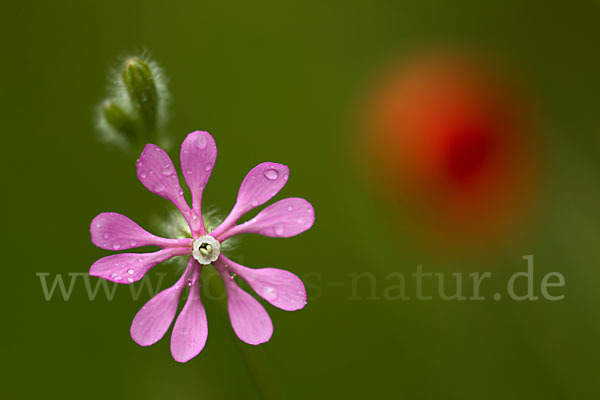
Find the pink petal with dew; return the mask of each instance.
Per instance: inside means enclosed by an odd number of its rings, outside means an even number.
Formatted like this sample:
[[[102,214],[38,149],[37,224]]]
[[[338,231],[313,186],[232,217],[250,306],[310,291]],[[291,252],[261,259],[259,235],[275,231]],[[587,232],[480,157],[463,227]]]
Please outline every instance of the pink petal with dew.
[[[171,201],[184,216],[188,218],[190,210],[183,195],[183,191],[180,186],[176,170],[171,160],[166,152],[159,147],[153,144],[147,144],[144,149],[137,163],[137,176],[141,183],[149,190],[154,193]]]
[[[139,310],[134,319],[131,326],[130,333],[133,340],[141,346],[148,346],[153,344],[160,340],[169,328],[176,314],[180,298],[183,291],[187,284],[191,269],[195,266],[193,258],[191,257],[186,270],[175,284],[169,288],[162,291],[152,298]]]
[[[269,206],[263,210],[252,219],[234,227],[223,233],[217,240],[223,241],[237,234],[252,233],[273,237],[289,237],[297,235],[309,229],[313,224],[315,218],[313,206],[306,200],[299,198],[288,198],[279,201]]]
[[[106,279],[113,282],[122,283],[131,283],[139,280],[154,266],[174,256],[187,254],[191,254],[191,248],[169,248],[150,253],[127,253],[117,254],[105,257],[98,260],[94,263],[89,271],[90,275]]]
[[[252,345],[256,345],[267,342],[271,338],[273,331],[272,321],[264,308],[256,299],[246,292],[241,289],[227,271],[221,268],[219,271],[225,283],[228,299],[228,308],[231,324],[238,338],[247,343]]]
[[[201,204],[203,192],[213,170],[217,155],[217,148],[214,140],[208,132],[196,131],[189,134],[182,144],[180,156],[183,173],[186,182],[192,193],[192,206],[198,222],[192,229],[196,235],[202,235],[206,233],[201,216]]]
[[[100,214],[94,218],[91,224],[90,230],[93,243],[100,248],[112,250],[119,250],[151,245],[163,247],[182,247],[191,246],[192,239],[167,239],[156,236],[146,231],[126,216],[117,213],[109,212],[105,212]]]
[[[220,256],[217,262],[223,268],[242,277],[252,288],[261,297],[273,305],[281,309],[288,311],[293,311],[301,309],[306,305],[306,292],[302,281],[294,274],[284,270],[272,268],[253,269],[242,266],[228,259],[224,256]]]
[[[202,266],[194,260],[195,266],[188,298],[182,310],[175,323],[171,338],[171,352],[175,360],[183,363],[188,361],[195,357],[201,352],[205,345],[207,339],[208,333],[206,313],[201,300],[200,291],[200,274]]]
[[[289,177],[289,168],[281,164],[266,162],[254,167],[245,177],[240,187],[235,205],[226,219],[211,235],[216,236],[220,235],[233,226],[241,216],[252,209],[257,207],[267,202],[279,192],[287,182]]]

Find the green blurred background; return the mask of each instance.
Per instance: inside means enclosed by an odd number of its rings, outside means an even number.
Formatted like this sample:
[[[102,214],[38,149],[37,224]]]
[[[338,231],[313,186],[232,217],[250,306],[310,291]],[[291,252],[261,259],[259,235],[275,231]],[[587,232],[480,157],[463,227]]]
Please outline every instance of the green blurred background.
[[[600,53],[600,5],[595,1],[314,1],[292,2],[270,1],[104,1],[24,1],[3,4],[0,29],[3,52],[0,77],[3,150],[2,163],[4,234],[2,395],[6,398],[111,398],[294,399],[317,398],[483,399],[597,399],[600,265],[600,144],[599,133]],[[168,73],[173,99],[169,129],[174,139],[173,158],[187,132],[209,130],[218,143],[219,158],[204,198],[223,212],[229,211],[245,172],[262,160],[289,164],[292,177],[281,195],[305,197],[315,205],[317,221],[310,231],[289,240],[247,236],[237,251],[238,259],[250,267],[274,266],[291,270],[306,281],[310,301],[305,309],[290,314],[267,306],[276,330],[270,342],[255,348],[237,341],[218,301],[206,300],[210,337],[202,354],[181,366],[170,357],[168,337],[148,349],[137,346],[128,335],[132,317],[149,297],[146,291],[134,302],[126,287],[119,287],[112,302],[101,295],[91,302],[80,280],[68,302],[57,296],[46,302],[37,273],[64,274],[87,271],[94,260],[109,253],[90,244],[89,221],[101,211],[119,211],[151,230],[151,216],[166,214],[168,202],[148,192],[135,178],[135,158],[98,142],[93,127],[93,108],[105,95],[106,73],[118,57],[147,48]],[[353,151],[355,109],[374,71],[390,57],[442,45],[475,46],[493,54],[521,72],[541,107],[544,126],[541,136],[546,157],[544,190],[536,207],[541,211],[531,230],[512,245],[472,257],[448,258],[392,224],[387,211],[358,168]],[[559,270],[566,278],[562,301],[442,301],[369,299],[370,283],[361,281],[357,300],[349,274],[370,271],[375,277],[379,297],[389,283],[384,277],[398,271],[409,276],[420,263],[426,271],[494,271],[485,294],[502,291],[510,274],[526,269],[522,256],[534,253],[537,295],[542,275]],[[177,279],[171,265],[154,268],[153,272],[168,272],[164,285]],[[371,255],[366,258],[356,249],[358,240]]]

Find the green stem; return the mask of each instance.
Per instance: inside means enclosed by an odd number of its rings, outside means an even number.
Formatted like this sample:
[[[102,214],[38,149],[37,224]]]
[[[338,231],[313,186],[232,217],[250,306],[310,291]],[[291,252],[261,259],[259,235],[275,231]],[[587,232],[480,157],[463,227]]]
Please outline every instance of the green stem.
[[[243,347],[241,342],[231,330],[229,335],[246,370],[248,378],[252,383],[257,394],[260,399],[266,400],[267,398],[265,391],[255,370]],[[205,277],[204,282],[209,284],[211,294],[217,293],[221,294],[224,290],[224,288],[217,284],[220,280],[219,274],[212,268],[206,268],[209,266],[205,266],[203,271]],[[226,301],[219,301],[219,308],[221,311],[221,317],[226,324],[229,321]]]

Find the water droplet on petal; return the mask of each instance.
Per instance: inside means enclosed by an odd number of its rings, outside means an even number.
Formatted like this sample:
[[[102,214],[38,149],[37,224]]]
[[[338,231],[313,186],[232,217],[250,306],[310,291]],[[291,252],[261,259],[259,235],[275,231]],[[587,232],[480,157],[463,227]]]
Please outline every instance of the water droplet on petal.
[[[134,240],[132,240],[131,239],[130,244],[131,247],[135,247],[137,244],[138,243]]]
[[[293,208],[291,205],[287,207],[287,211],[292,211],[293,209]]]
[[[212,168],[213,167],[212,162],[211,164],[210,162],[205,164],[204,169],[207,172],[209,172]]]
[[[106,239],[108,239],[109,236],[108,233],[104,233],[106,234],[103,234],[103,238]]]
[[[141,171],[140,173],[140,177],[141,179],[145,179],[146,177],[147,176],[145,171]]]
[[[139,263],[142,263],[143,262],[143,258],[139,257],[138,260]]]
[[[274,180],[278,178],[279,174],[279,173],[277,170],[273,169],[266,169],[263,173],[266,178],[270,180]]]
[[[266,300],[271,301],[275,300],[278,296],[277,292],[274,288],[270,287],[263,288],[262,295]]]
[[[127,281],[131,283],[135,280],[132,278],[127,278]]]
[[[285,228],[283,224],[281,223],[279,223],[274,226],[275,235],[280,236],[284,234]]]
[[[156,192],[162,192],[165,188],[166,187],[162,184],[157,184],[159,185],[156,185],[154,189],[155,189]]]
[[[117,274],[116,273],[112,275],[112,278],[117,281],[121,279],[121,277]]]
[[[206,147],[207,143],[207,139],[206,135],[202,134],[199,134],[197,138],[197,145],[199,149],[203,149]]]
[[[191,175],[193,174],[193,170],[191,169],[186,169],[185,172],[187,175]]]
[[[127,272],[129,275],[133,275],[135,271],[132,269],[128,269]]]
[[[120,243],[116,242],[115,241],[112,245],[112,248],[115,250],[119,250],[121,247]]]
[[[183,196],[184,192],[183,189],[180,188],[178,191],[178,194],[181,196]]]
[[[162,170],[162,174],[166,176],[168,176],[172,175],[172,168],[170,164],[165,164]]]

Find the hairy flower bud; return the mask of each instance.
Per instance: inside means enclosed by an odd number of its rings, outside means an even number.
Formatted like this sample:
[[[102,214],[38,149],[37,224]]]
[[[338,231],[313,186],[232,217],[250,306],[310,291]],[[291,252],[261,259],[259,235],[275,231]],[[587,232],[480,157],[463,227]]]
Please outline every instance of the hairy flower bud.
[[[166,108],[169,98],[163,73],[160,67],[146,56],[130,56],[125,59],[118,68],[111,72],[107,97],[98,108],[97,117],[97,128],[104,141],[114,143],[125,149],[137,151],[141,149],[145,143],[151,142],[166,145],[163,133],[167,115]]]
[[[102,114],[108,125],[118,132],[124,135],[128,139],[132,141],[136,141],[136,130],[134,121],[126,114],[122,107],[121,107],[111,100],[105,100],[102,105]]]
[[[156,127],[158,107],[157,90],[150,66],[142,59],[135,57],[131,57],[125,61],[122,73],[122,79],[133,108],[139,112],[142,120],[145,124],[148,130],[153,131]]]

